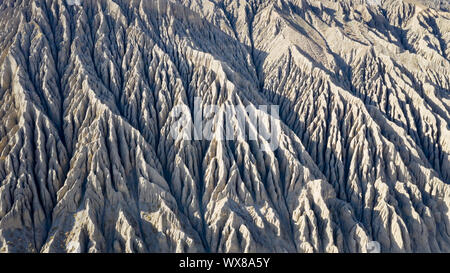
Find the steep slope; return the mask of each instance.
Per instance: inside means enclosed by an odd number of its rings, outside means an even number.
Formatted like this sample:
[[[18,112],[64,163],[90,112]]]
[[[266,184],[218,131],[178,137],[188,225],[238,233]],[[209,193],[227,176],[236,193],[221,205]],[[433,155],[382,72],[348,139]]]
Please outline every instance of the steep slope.
[[[450,14],[443,9],[430,9],[417,1],[211,0],[81,0],[3,0],[0,6],[0,252],[365,252],[369,241],[379,241],[383,252],[450,252],[450,92]],[[226,106],[234,113],[245,107],[256,108],[261,105],[278,105],[280,123],[273,140],[277,145],[271,149],[265,132],[274,131],[273,123],[252,124],[252,113],[244,113],[242,120],[228,119],[214,113],[208,105]],[[190,133],[189,121],[200,119],[214,133],[208,138],[185,138],[183,134],[171,135],[172,127]],[[233,130],[232,140],[223,140],[218,132],[228,124],[237,129],[241,121],[249,130]],[[178,115],[180,107],[188,110],[187,121]]]

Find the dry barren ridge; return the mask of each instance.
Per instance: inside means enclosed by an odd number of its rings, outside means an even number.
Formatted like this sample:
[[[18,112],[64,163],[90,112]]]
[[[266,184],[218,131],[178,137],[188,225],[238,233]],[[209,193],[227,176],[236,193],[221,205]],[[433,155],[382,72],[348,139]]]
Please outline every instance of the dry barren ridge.
[[[382,252],[450,252],[450,15],[447,1],[353,0],[331,1],[292,0],[0,0],[0,252],[366,252],[368,241],[379,241]],[[201,97],[201,105],[228,105],[232,108],[253,105],[280,105],[281,130],[277,135],[278,149],[260,150],[266,139],[260,136],[254,141],[244,136],[224,142],[218,138],[195,140],[171,137],[170,128],[178,120],[172,114],[176,105],[185,105],[195,116],[194,97]],[[204,110],[205,122],[216,117]],[[219,120],[214,120],[214,129],[221,126]]]

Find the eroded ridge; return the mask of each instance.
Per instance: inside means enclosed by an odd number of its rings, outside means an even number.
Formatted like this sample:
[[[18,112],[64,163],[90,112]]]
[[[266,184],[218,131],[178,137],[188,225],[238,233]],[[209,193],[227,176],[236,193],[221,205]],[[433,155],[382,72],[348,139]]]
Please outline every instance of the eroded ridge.
[[[421,1],[382,0],[377,1],[251,0],[32,0],[5,0],[0,2],[0,252],[365,252],[369,241],[379,241],[382,252],[450,252],[450,125],[450,15],[445,7],[429,8]],[[213,121],[213,131],[223,125],[208,109],[207,105],[224,105],[235,109],[255,105],[279,105],[281,126],[277,137],[278,149],[262,151],[259,147],[267,141],[262,135],[251,141],[246,136],[224,141],[214,134],[212,138],[197,140],[171,136],[170,131],[178,119],[173,110],[180,105],[186,106],[194,118],[194,98],[201,98],[203,122]],[[242,118],[251,130],[250,115]]]

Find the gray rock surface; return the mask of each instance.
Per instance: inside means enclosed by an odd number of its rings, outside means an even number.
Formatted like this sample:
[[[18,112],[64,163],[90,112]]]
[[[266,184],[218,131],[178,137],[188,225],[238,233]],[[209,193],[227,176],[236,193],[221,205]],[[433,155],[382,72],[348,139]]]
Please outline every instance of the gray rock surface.
[[[419,1],[371,0],[316,1],[312,0],[70,0],[2,0],[0,4],[0,252],[366,252],[368,241],[378,241],[383,252],[450,252],[450,15],[443,6],[430,8]],[[175,106],[182,104],[194,110],[194,97],[202,97],[202,105],[280,105],[281,130],[277,137],[280,146],[274,151],[261,151],[258,147],[264,140],[190,140],[169,137],[170,128],[176,121],[171,114]]]

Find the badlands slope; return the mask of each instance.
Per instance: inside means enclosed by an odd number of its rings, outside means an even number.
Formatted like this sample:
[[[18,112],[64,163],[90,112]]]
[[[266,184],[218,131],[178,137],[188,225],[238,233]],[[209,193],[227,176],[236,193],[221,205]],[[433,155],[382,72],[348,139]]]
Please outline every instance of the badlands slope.
[[[325,1],[303,0],[84,0],[1,0],[0,5],[0,252],[366,252],[368,241],[379,241],[382,252],[450,252],[450,15],[444,7],[427,8],[430,1],[360,0]],[[182,104],[195,116],[195,97],[201,97],[201,105],[227,105],[232,108],[263,105],[279,105],[280,130],[276,136],[277,149],[263,151],[260,146],[268,143],[262,135],[251,141],[247,134],[225,141],[214,135],[211,139],[191,140],[171,136],[170,129],[178,121],[173,109]],[[215,130],[221,126],[221,121],[204,109],[204,122],[212,121]]]

